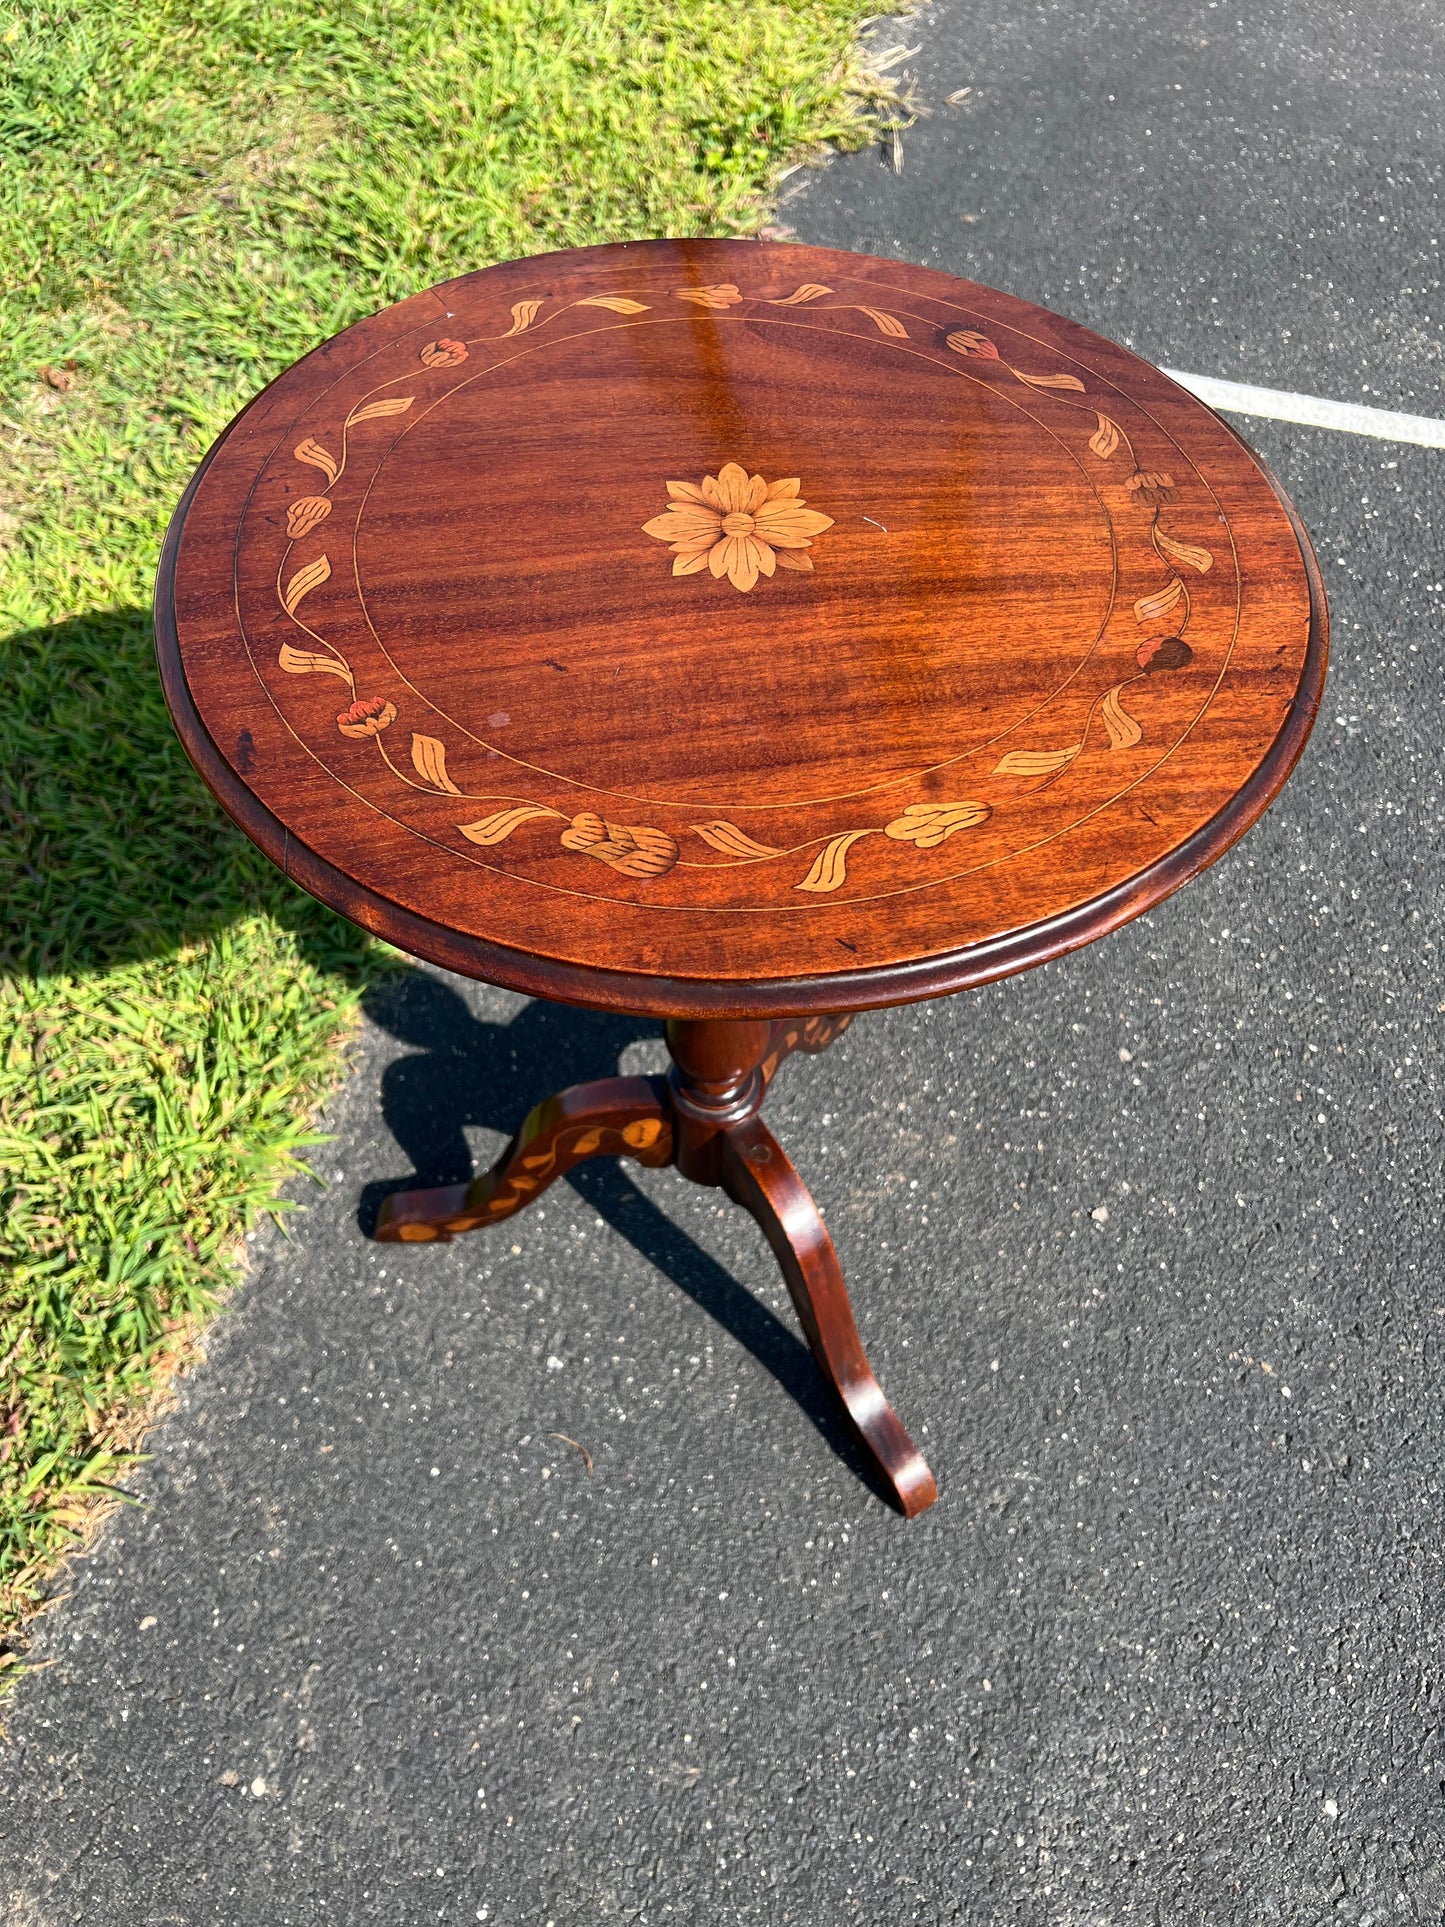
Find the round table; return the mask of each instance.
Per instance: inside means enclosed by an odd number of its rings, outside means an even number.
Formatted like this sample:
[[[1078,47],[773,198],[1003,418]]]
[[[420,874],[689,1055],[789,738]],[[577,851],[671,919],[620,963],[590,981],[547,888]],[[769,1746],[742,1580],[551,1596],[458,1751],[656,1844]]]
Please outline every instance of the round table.
[[[374,1235],[413,1243],[442,1239],[507,1218],[583,1157],[622,1154],[724,1189],[760,1221],[781,1263],[810,1346],[907,1516],[932,1503],[936,1485],[868,1367],[831,1241],[801,1180],[758,1114],[769,1079],[790,1050],[822,1050],[859,1010],[954,992],[1059,955],[1145,911],[1222,853],[1267,806],[1303,749],[1323,690],[1328,624],[1318,569],[1294,510],[1249,448],[1213,413],[1140,358],[1060,317],[985,287],[894,262],[786,244],[690,240],[601,247],[508,263],[420,293],[326,342],[261,393],[219,439],[184,495],[162,552],[155,623],[165,693],[186,748],[222,805],[291,878],[350,918],[417,956],[532,995],[667,1018],[672,1075],[583,1084],[539,1104],[494,1168],[469,1184],[400,1192],[386,1200]]]

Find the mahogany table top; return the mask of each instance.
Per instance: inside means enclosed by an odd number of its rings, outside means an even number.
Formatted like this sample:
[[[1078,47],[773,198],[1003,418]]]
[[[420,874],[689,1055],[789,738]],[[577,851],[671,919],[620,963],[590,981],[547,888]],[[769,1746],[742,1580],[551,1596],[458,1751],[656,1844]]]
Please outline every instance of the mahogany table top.
[[[1300,754],[1322,695],[1328,627],[1319,574],[1297,516],[1258,460],[1218,417],[1134,354],[1036,306],[930,270],[782,243],[684,241],[603,247],[513,262],[442,285],[346,330],[273,382],[220,438],[178,509],[161,562],[156,633],[169,702],[197,767],[240,824],[304,887],[404,948],[470,974],[562,1000],[674,1015],[765,1015],[883,1005],[980,982],[1072,948],[1148,908],[1222,852],[1264,810]]]

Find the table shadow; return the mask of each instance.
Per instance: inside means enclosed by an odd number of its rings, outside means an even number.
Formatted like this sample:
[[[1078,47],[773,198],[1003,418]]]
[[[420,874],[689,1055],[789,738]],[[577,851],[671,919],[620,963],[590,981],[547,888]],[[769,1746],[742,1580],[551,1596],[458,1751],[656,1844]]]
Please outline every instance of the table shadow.
[[[0,931],[0,972],[23,979],[88,975],[169,957],[188,944],[211,940],[243,919],[267,916],[288,932],[303,960],[357,986],[397,967],[361,930],[303,893],[231,823],[192,768],[169,717],[156,668],[149,608],[122,605],[0,635],[0,869],[6,912]]]
[[[539,1099],[570,1084],[618,1074],[619,1058],[631,1043],[659,1035],[655,1020],[587,1011],[541,1000],[530,1001],[506,1024],[477,1019],[455,989],[429,972],[416,971],[382,984],[366,995],[367,1015],[413,1051],[388,1065],[382,1077],[381,1108],[386,1124],[414,1167],[404,1178],[371,1181],[361,1192],[356,1221],[370,1237],[383,1198],[410,1186],[462,1182],[475,1174],[465,1128],[485,1127],[510,1135]],[[861,1447],[804,1342],[641,1192],[619,1160],[601,1159],[575,1167],[564,1179],[602,1219],[743,1347],[800,1407],[835,1454],[886,1504],[898,1508],[869,1454]]]

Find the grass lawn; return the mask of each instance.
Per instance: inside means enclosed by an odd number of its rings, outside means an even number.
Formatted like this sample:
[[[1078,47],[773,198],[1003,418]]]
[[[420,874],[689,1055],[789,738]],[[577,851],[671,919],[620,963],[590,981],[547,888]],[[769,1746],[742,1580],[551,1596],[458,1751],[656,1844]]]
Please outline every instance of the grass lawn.
[[[829,141],[857,145],[888,110],[885,85],[860,73],[854,42],[866,0],[455,0],[447,8],[393,0],[0,0],[0,871],[6,911],[0,943],[0,1654],[123,1472],[171,1372],[191,1354],[247,1228],[300,1158],[366,984],[401,963],[289,887],[213,807],[172,737],[152,664],[148,604],[161,533],[191,470],[225,422],[265,380],[337,328],[434,280],[511,256],[605,239],[754,230],[779,167]]]

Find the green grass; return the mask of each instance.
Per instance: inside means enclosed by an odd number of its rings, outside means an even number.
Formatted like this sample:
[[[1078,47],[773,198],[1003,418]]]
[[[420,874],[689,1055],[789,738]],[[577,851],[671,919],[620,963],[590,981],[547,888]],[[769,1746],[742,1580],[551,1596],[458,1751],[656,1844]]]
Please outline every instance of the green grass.
[[[456,0],[444,7],[392,0],[92,0],[72,5],[0,2],[0,826],[0,1188],[0,1649],[13,1637],[124,1471],[171,1373],[187,1358],[235,1263],[239,1240],[301,1158],[365,986],[399,962],[296,892],[220,817],[179,751],[160,700],[149,644],[149,597],[159,540],[185,479],[215,434],[262,382],[331,332],[424,284],[509,256],[621,237],[753,231],[780,166],[819,148],[869,139],[890,97],[855,64],[860,0]]]

